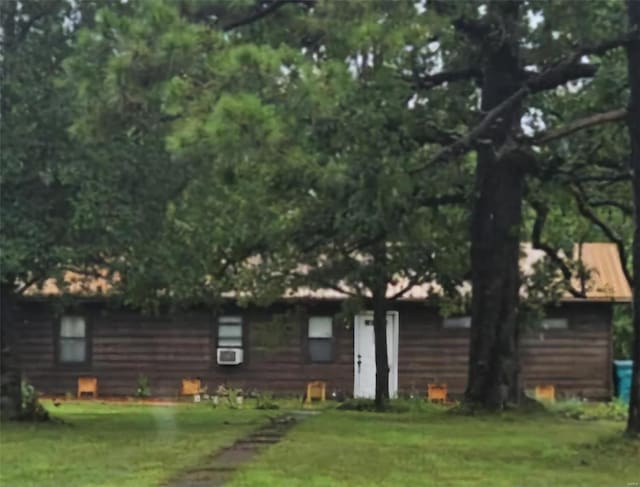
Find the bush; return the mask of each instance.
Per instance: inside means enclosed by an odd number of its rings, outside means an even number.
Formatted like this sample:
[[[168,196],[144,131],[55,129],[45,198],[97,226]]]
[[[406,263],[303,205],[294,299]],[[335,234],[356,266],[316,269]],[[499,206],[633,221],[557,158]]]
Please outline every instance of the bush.
[[[20,419],[28,421],[47,421],[50,419],[48,411],[45,409],[39,401],[37,392],[34,387],[25,380],[22,380],[21,385],[21,394],[22,398]]]
[[[376,411],[375,405],[373,400],[365,399],[353,399],[349,399],[345,401],[336,408],[340,410],[357,411]]]
[[[382,412],[400,413],[413,412],[430,412],[443,409],[443,406],[432,403],[422,398],[416,398],[412,399],[395,399],[388,402],[386,407]],[[377,409],[373,400],[367,399],[349,399],[336,408],[342,410],[360,411],[381,412]]]
[[[608,402],[589,403],[578,399],[570,399],[548,404],[547,407],[553,413],[569,418],[580,420],[606,420],[623,421],[627,419],[628,409],[627,404],[619,400]]]
[[[137,382],[137,387],[135,395],[136,397],[145,398],[151,396],[151,391],[148,377],[142,374],[139,374]]]
[[[235,389],[231,387],[227,387],[222,385],[217,388],[216,395],[221,401],[224,400],[229,408],[233,409],[237,409],[240,407],[242,400],[238,398],[245,396],[244,395],[242,389]]]
[[[266,393],[258,393],[256,396],[257,403],[256,404],[256,409],[264,410],[268,410],[279,409],[279,405],[275,401],[273,394],[265,392]]]

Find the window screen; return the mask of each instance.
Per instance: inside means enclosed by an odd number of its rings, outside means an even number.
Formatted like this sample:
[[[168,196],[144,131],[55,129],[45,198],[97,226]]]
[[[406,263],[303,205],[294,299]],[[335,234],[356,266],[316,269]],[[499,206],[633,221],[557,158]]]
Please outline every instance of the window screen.
[[[241,348],[243,344],[242,325],[241,317],[220,317],[218,325],[218,348]]]
[[[83,317],[75,316],[63,316],[60,323],[59,344],[59,360],[63,363],[76,363],[85,362],[87,358],[86,335],[86,324]]]
[[[333,330],[331,317],[310,317],[308,327],[308,340],[310,360],[313,362],[331,362],[333,359]]]

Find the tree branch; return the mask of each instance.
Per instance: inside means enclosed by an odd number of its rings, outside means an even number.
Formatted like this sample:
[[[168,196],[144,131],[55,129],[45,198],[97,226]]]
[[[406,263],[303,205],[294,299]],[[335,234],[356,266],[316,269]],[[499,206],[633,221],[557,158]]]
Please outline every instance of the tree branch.
[[[446,71],[433,74],[416,74],[410,78],[404,78],[405,80],[410,81],[415,89],[427,90],[445,83],[470,80],[482,80],[482,72],[480,68],[475,66],[470,67],[457,70]]]
[[[471,149],[473,143],[490,129],[494,122],[528,95],[529,89],[525,86],[515,92],[487,113],[479,123],[465,135],[457,139],[456,141],[440,150],[424,164],[409,171],[410,175],[414,175],[441,162],[445,162],[466,152]]]
[[[30,19],[23,23],[17,35],[15,40],[16,44],[22,43],[26,38],[30,31],[34,26],[38,20],[54,13],[55,13],[55,6],[52,8],[44,9],[37,14],[31,17]]]
[[[474,40],[480,40],[488,36],[492,32],[492,28],[491,24],[485,21],[473,19],[469,19],[462,17],[453,20],[452,24],[455,29],[459,32]]]
[[[581,57],[591,55],[602,55],[610,50],[624,46],[631,41],[634,32],[627,32],[622,36],[604,41],[600,44],[579,47],[572,53],[564,59],[549,67],[543,70],[543,74],[531,77],[527,82],[529,85],[532,93],[553,89],[568,82],[576,79],[594,76],[598,68],[596,65],[581,63]]]
[[[208,4],[198,9],[194,12],[190,12],[186,4],[182,5],[182,14],[197,21],[209,21],[211,17],[215,17],[216,21],[222,30],[227,32],[237,28],[251,24],[275,12],[285,5],[290,4],[296,4],[308,6],[312,6],[316,0],[258,0],[253,8],[234,18],[227,20],[223,19],[227,13],[227,5],[214,3]]]
[[[592,115],[576,120],[563,127],[546,131],[528,140],[531,145],[541,145],[567,136],[579,131],[601,124],[613,122],[624,121],[627,115],[627,110],[622,108]]]
[[[468,202],[468,196],[463,193],[452,193],[438,196],[434,196],[419,198],[418,203],[423,207],[434,207],[448,205],[463,204]]]
[[[623,239],[617,235],[615,231],[606,224],[590,207],[582,191],[578,185],[571,185],[570,191],[574,197],[578,207],[579,212],[586,218],[599,228],[600,228],[607,238],[616,245],[624,275],[630,286],[633,286],[633,279],[627,267],[627,257],[626,250]]]
[[[626,205],[620,202],[612,200],[589,200],[589,206],[594,207],[613,207],[617,208],[627,216],[631,216],[633,213],[633,207],[630,205]]]
[[[390,302],[391,301],[401,298],[403,296],[415,286],[419,284],[420,280],[417,275],[412,278],[409,281],[406,286],[405,286],[400,290],[391,296],[387,298]]]
[[[619,37],[607,40],[595,45],[587,46],[583,46],[578,49],[576,56],[595,55],[601,56],[610,50],[621,47],[624,47],[634,39],[636,34],[632,29]]]
[[[309,6],[316,2],[314,0],[275,0],[268,2],[263,2],[259,3],[257,8],[251,13],[243,17],[227,22],[222,26],[222,30],[226,32],[245,25],[251,24],[276,11],[287,4],[301,4]]]
[[[554,89],[570,81],[576,80],[581,78],[592,77],[596,74],[598,68],[596,65],[579,63],[580,56],[576,60],[573,56],[569,59],[561,62],[545,70],[540,74],[528,77],[526,83],[529,87],[532,93],[536,93],[549,90]]]
[[[17,295],[21,295],[25,293],[29,288],[38,282],[44,279],[43,276],[39,276],[31,279],[22,284],[19,288],[15,290],[15,294]]]
[[[502,117],[529,94],[551,89],[570,81],[595,74],[597,67],[579,62],[582,56],[588,54],[600,54],[610,49],[625,45],[631,38],[631,34],[594,46],[581,48],[568,58],[547,69],[540,74],[527,79],[523,86],[487,113],[481,121],[465,135],[440,150],[425,164],[410,170],[410,174],[414,175],[441,162],[447,161],[464,153],[471,149],[473,144],[489,130],[495,121]]]
[[[568,286],[568,290],[574,297],[581,298],[586,298],[585,293],[574,288],[571,284],[572,273],[569,267],[564,260],[560,257],[555,249],[547,243],[542,241],[542,233],[548,214],[549,209],[543,203],[536,201],[531,201],[530,203],[536,214],[531,237],[533,248],[542,250],[559,269]]]

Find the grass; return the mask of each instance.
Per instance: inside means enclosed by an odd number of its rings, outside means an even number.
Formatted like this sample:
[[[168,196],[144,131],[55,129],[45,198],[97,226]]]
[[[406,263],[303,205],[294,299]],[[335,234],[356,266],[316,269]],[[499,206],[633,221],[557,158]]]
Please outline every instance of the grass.
[[[464,416],[452,414],[441,408],[415,401],[398,404],[402,413],[372,413],[326,409],[323,414],[308,418],[294,428],[282,442],[269,448],[235,474],[230,486],[363,486],[422,485],[570,486],[633,485],[640,481],[640,442],[621,438],[624,422],[595,419],[580,421],[563,416],[565,408],[557,414],[515,414]],[[69,424],[3,424],[0,439],[0,485],[5,486],[157,486],[183,471],[197,466],[215,451],[256,428],[269,416],[300,405],[298,401],[280,402],[281,410],[255,410],[251,402],[240,410],[204,405],[155,406],[122,404],[66,403],[52,411]]]
[[[549,414],[524,414],[508,413],[497,416],[459,416],[434,408],[418,408],[423,410],[402,413],[376,413],[341,411],[327,411],[323,415],[308,419],[291,432],[283,441],[263,453],[260,457],[237,472],[231,482],[232,486],[368,486],[421,485],[473,486],[482,485],[509,486],[569,486],[636,485],[640,480],[640,442],[621,438],[624,422],[618,421],[578,421]]]
[[[151,486],[160,484],[186,468],[196,465],[215,450],[231,443],[262,423],[271,412],[245,408],[238,410],[191,404],[173,406],[85,403],[64,403],[58,408],[49,407],[54,416],[68,423],[34,424],[23,423],[2,424],[0,432],[0,485],[5,486]]]

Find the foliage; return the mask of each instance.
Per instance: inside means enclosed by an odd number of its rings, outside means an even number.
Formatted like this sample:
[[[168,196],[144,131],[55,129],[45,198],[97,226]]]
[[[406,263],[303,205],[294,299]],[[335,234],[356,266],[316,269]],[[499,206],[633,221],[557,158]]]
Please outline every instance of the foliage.
[[[22,380],[21,385],[21,395],[22,399],[21,406],[21,413],[18,419],[25,421],[48,421],[50,418],[49,413],[40,402],[36,389],[29,383],[25,380]]]
[[[299,337],[299,327],[304,320],[306,315],[303,309],[299,307],[295,307],[282,313],[274,313],[269,320],[252,323],[251,337],[252,345],[252,353],[261,353],[268,354],[277,352],[280,348],[285,347]]]
[[[135,396],[142,398],[151,397],[151,390],[149,382],[149,378],[146,375],[140,374],[137,380],[137,386]]]
[[[218,398],[222,398],[224,402],[229,408],[233,409],[237,409],[243,404],[244,400],[244,391],[240,388],[234,388],[230,386],[222,384],[216,390],[216,394]]]
[[[632,321],[632,308],[630,304],[622,304],[614,306],[613,319],[613,350],[615,359],[631,359],[632,355],[633,332]]]
[[[68,223],[72,217],[72,201],[79,187],[68,181],[82,153],[71,144],[65,128],[70,124],[69,93],[56,87],[55,78],[61,71],[61,61],[70,51],[69,40],[73,35],[63,28],[63,19],[71,13],[67,2],[53,0],[46,5],[38,1],[15,2],[11,1],[3,2],[1,8],[3,33],[1,127],[3,135],[3,147],[0,157],[2,167],[1,188],[1,204],[3,216],[0,227],[2,281],[14,285],[15,280],[27,282],[48,272],[61,262],[66,262],[80,250],[71,246],[75,236]],[[28,28],[29,22],[37,20],[37,28]]]
[[[579,399],[569,399],[546,404],[546,407],[551,411],[562,416],[574,419],[583,420],[603,420],[626,421],[628,413],[628,406],[625,402],[618,400],[607,402],[589,403]]]
[[[350,9],[362,16],[352,36],[346,35],[354,23],[351,14],[328,4],[319,5],[319,12],[307,20],[315,31],[342,21],[341,36],[325,45],[326,55],[302,49],[292,40],[275,48],[268,41],[281,33],[256,27],[246,35],[224,35],[182,16],[174,3],[156,1],[136,4],[125,15],[106,7],[99,12],[93,33],[83,32],[76,55],[67,64],[68,82],[77,92],[80,119],[75,122],[77,136],[92,141],[134,133],[136,138],[164,141],[169,154],[188,168],[184,189],[169,207],[162,245],[147,250],[145,268],[127,275],[135,289],[164,290],[178,300],[207,299],[225,288],[225,279],[267,300],[281,294],[299,264],[310,265],[317,275],[302,278],[316,286],[319,280],[344,278],[346,285],[360,286],[371,274],[368,242],[391,241],[387,274],[421,281],[438,272],[445,286],[460,259],[440,250],[439,245],[464,251],[464,237],[452,244],[451,226],[465,223],[464,211],[447,215],[421,210],[416,200],[436,196],[448,186],[437,184],[435,171],[431,188],[420,188],[406,172],[421,154],[412,134],[429,114],[422,110],[407,111],[406,100],[412,89],[394,77],[407,60],[403,39],[424,39],[429,29],[414,26],[401,33],[397,29],[414,7],[393,9],[360,1]],[[381,50],[379,62],[354,76],[345,54],[354,55],[374,41]],[[469,166],[442,171],[451,175],[450,187],[469,176]],[[261,255],[261,265],[240,266],[250,255]],[[390,15],[390,23],[381,29],[374,26],[380,15]],[[317,269],[321,255],[331,264]],[[383,57],[397,60],[397,65],[382,62]],[[449,232],[439,231],[446,220]],[[430,256],[439,255],[437,266]]]
[[[243,393],[242,389],[228,388],[226,397],[228,406],[233,409],[237,409],[242,405],[243,401]]]
[[[279,409],[279,404],[275,400],[273,394],[268,392],[259,392],[256,397],[256,404],[255,408],[258,409],[268,410]]]
[[[432,164],[434,154],[474,127],[481,114],[478,86],[487,87],[496,76],[486,74],[486,57],[504,33],[497,1],[485,9],[463,2],[434,2],[426,8],[412,2],[319,2],[312,8],[287,5],[261,22],[228,30],[228,20],[251,6],[249,2],[213,3],[152,1],[102,3],[96,13],[93,2],[60,2],[16,49],[8,50],[6,67],[13,76],[3,76],[3,130],[10,142],[3,154],[2,205],[2,269],[9,281],[40,279],[68,268],[103,266],[120,277],[118,285],[129,303],[152,307],[170,297],[172,304],[216,303],[223,292],[233,290],[245,299],[266,303],[297,286],[338,288],[351,296],[350,310],[367,306],[375,288],[407,282],[414,285],[436,282],[445,313],[467,304],[457,293],[469,273],[467,228],[476,158],[471,154]],[[514,120],[529,119],[496,136],[515,143],[522,140],[534,166],[527,169],[527,207],[522,228],[508,228],[529,237],[535,230],[554,252],[586,239],[600,238],[629,241],[628,189],[619,173],[628,141],[618,126],[583,132],[530,151],[520,129],[535,133],[597,110],[621,106],[627,98],[621,54],[614,51],[586,58],[599,69],[596,78],[532,94],[514,114]],[[582,2],[522,2],[515,45],[522,46],[518,84],[549,66],[564,66],[558,59],[580,46],[605,40],[621,23],[622,10],[616,2],[604,2],[593,7]],[[521,323],[535,322],[546,304],[559,296],[550,266],[526,280],[530,299],[519,309]],[[3,18],[3,30],[16,20],[38,19],[38,2],[4,2],[15,10]],[[474,74],[436,86],[432,74],[469,67]],[[493,135],[468,145],[461,153],[491,144]],[[464,28],[466,22],[492,32],[478,37]],[[598,221],[608,217],[615,231],[608,233]],[[81,18],[72,29],[64,29],[66,18]],[[582,271],[566,261],[569,275]]]
[[[443,406],[432,403],[424,399],[417,398],[411,399],[394,399],[389,401],[383,412],[394,413],[426,413],[445,409]],[[336,409],[347,411],[376,412],[382,412],[376,406],[373,400],[365,399],[349,399],[338,405]]]

